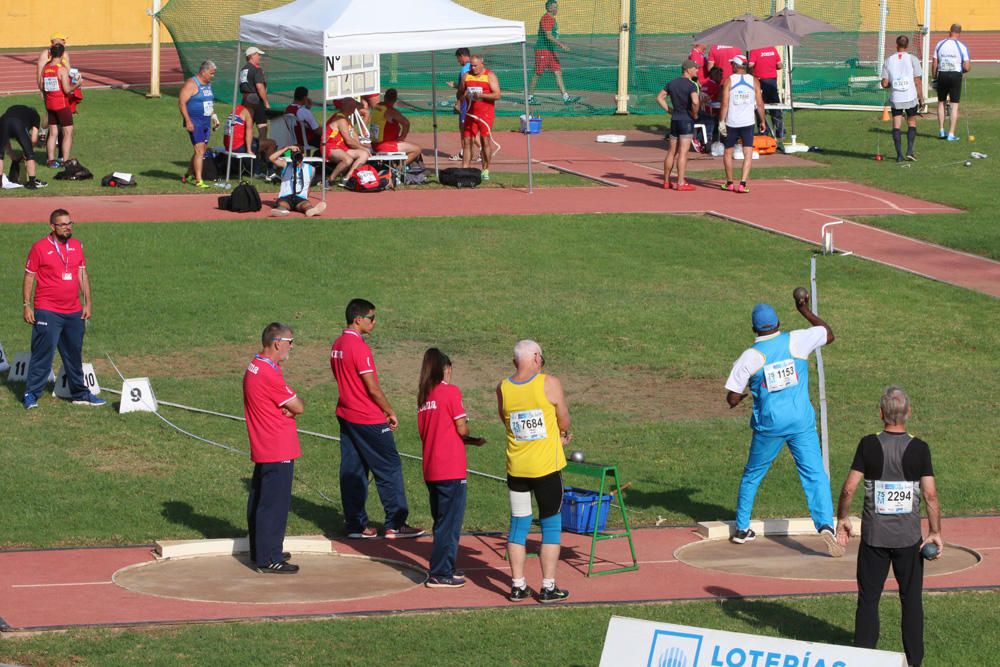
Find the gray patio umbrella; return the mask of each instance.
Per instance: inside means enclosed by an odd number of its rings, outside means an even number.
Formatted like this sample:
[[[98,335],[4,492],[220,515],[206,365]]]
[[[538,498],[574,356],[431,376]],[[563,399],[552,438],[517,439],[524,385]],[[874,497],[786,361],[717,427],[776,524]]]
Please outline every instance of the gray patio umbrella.
[[[783,9],[767,19],[765,23],[785,30],[799,36],[820,32],[839,32],[838,28],[830,24],[802,13],[788,9]],[[788,76],[789,86],[789,102],[791,118],[791,133],[795,136],[795,117],[792,94],[794,63],[790,48],[789,61],[789,72]]]
[[[769,24],[762,19],[751,14],[745,14],[710,28],[694,36],[693,41],[697,43],[714,44],[725,44],[740,47],[746,51],[769,46],[799,45],[800,41],[798,36],[782,28]]]

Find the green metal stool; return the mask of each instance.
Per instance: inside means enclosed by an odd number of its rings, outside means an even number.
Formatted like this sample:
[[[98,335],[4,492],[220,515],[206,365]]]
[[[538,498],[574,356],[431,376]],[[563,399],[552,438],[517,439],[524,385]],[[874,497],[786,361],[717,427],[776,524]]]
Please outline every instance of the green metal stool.
[[[591,477],[600,479],[592,540],[587,573],[588,577],[631,571],[639,569],[630,525],[616,466],[581,462],[568,462],[564,473]],[[633,565],[594,572],[593,565],[598,541],[622,538],[628,539]],[[599,521],[595,518],[599,517],[606,490],[610,492],[618,503],[611,501],[611,508],[617,507],[622,515],[624,526],[624,532],[611,533],[598,530]]]

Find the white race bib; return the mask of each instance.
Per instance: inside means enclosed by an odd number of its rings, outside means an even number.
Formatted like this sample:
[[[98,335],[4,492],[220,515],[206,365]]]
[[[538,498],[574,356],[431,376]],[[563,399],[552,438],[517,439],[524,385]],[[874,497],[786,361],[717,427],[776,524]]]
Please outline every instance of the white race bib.
[[[939,60],[939,70],[942,71],[955,72],[959,71],[958,60],[955,55],[942,55]]]
[[[377,142],[380,141],[381,131],[380,125],[376,124],[371,124],[369,128],[370,137],[373,142]]]
[[[752,91],[745,86],[742,86],[732,91],[732,100],[734,105],[741,106],[746,105],[751,103],[753,99]]]
[[[906,514],[912,512],[914,496],[914,486],[912,482],[904,481],[887,481],[875,480],[874,498],[876,513],[886,515]]]
[[[249,69],[241,69],[239,75],[240,73],[240,84],[248,84],[248,79]]]
[[[43,80],[43,87],[45,92],[56,92],[60,90],[60,86],[59,82],[58,77],[45,77]]]
[[[547,439],[547,430],[542,409],[535,409],[511,413],[509,420],[511,431],[516,441],[532,441]]]
[[[773,363],[764,366],[765,383],[769,392],[773,393],[798,384],[798,377],[793,358]]]
[[[203,102],[203,115],[206,117],[210,117],[214,112],[214,100],[207,100]]]
[[[892,80],[892,87],[894,91],[901,92],[905,92],[909,90],[912,84],[912,80],[908,78],[900,78]]]
[[[483,88],[481,87],[473,86],[469,86],[468,88],[467,86],[467,91],[471,94],[475,95],[476,94],[482,94],[483,92]]]
[[[366,170],[360,170],[356,172],[357,179],[360,184],[365,185],[373,183],[377,180],[377,176],[369,170],[365,169]]]

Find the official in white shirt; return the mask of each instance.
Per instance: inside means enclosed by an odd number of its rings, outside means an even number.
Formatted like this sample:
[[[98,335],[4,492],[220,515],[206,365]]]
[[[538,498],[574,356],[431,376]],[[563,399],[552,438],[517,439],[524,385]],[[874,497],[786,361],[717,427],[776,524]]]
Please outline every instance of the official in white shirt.
[[[936,88],[938,100],[937,111],[940,138],[955,141],[959,140],[955,133],[959,111],[959,105],[963,83],[963,74],[971,70],[971,61],[968,47],[959,40],[962,30],[961,24],[951,24],[948,37],[938,42],[934,50],[932,65],[932,76],[937,82]],[[945,129],[945,103],[950,101],[950,128],[946,136]]]
[[[893,140],[896,151],[896,162],[904,162],[904,156],[901,149],[901,131],[902,115],[906,115],[908,126],[906,160],[915,161],[914,146],[916,135],[916,124],[918,109],[924,105],[922,86],[923,73],[918,59],[907,52],[909,38],[903,34],[896,38],[897,52],[884,61],[881,76],[881,87],[889,91],[889,102],[892,110]]]

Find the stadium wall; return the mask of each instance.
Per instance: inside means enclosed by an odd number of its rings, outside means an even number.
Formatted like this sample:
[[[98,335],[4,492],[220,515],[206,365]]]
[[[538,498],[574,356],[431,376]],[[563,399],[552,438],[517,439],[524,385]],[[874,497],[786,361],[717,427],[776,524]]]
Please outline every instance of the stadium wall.
[[[151,6],[151,0],[87,0],[77,3],[61,0],[34,0],[26,3],[4,2],[7,7],[0,11],[0,45],[5,49],[40,48],[47,44],[49,35],[56,30],[67,34],[71,46],[148,44],[150,40],[151,26],[147,11]],[[1000,31],[1000,2],[985,2],[981,0],[932,0],[932,31],[937,32],[946,31],[952,22],[961,23],[967,31]],[[599,10],[595,21],[590,14],[586,20],[574,15],[571,0],[563,0],[559,20],[561,32],[565,34],[617,34],[620,0],[594,0]],[[531,42],[542,14],[541,3],[526,6],[513,3],[500,5],[488,0],[458,0],[460,4],[505,18],[524,21]],[[696,31],[706,26],[678,26],[675,13],[664,14],[673,16],[668,25],[657,26],[653,17],[643,17],[643,30],[653,32]],[[923,0],[914,0],[918,17],[923,15]],[[172,39],[167,31],[161,31],[163,42],[168,44]],[[877,22],[877,15],[867,18]],[[47,20],[43,17],[59,17]]]
[[[85,0],[74,2],[70,0],[32,0],[25,2],[3,0],[0,6],[0,49],[42,48],[48,45],[50,35],[57,31],[66,34],[69,47],[95,45],[108,46],[142,44],[149,44],[151,39],[151,20],[147,12],[152,6],[151,0]],[[164,44],[172,39],[165,29],[161,34]]]

